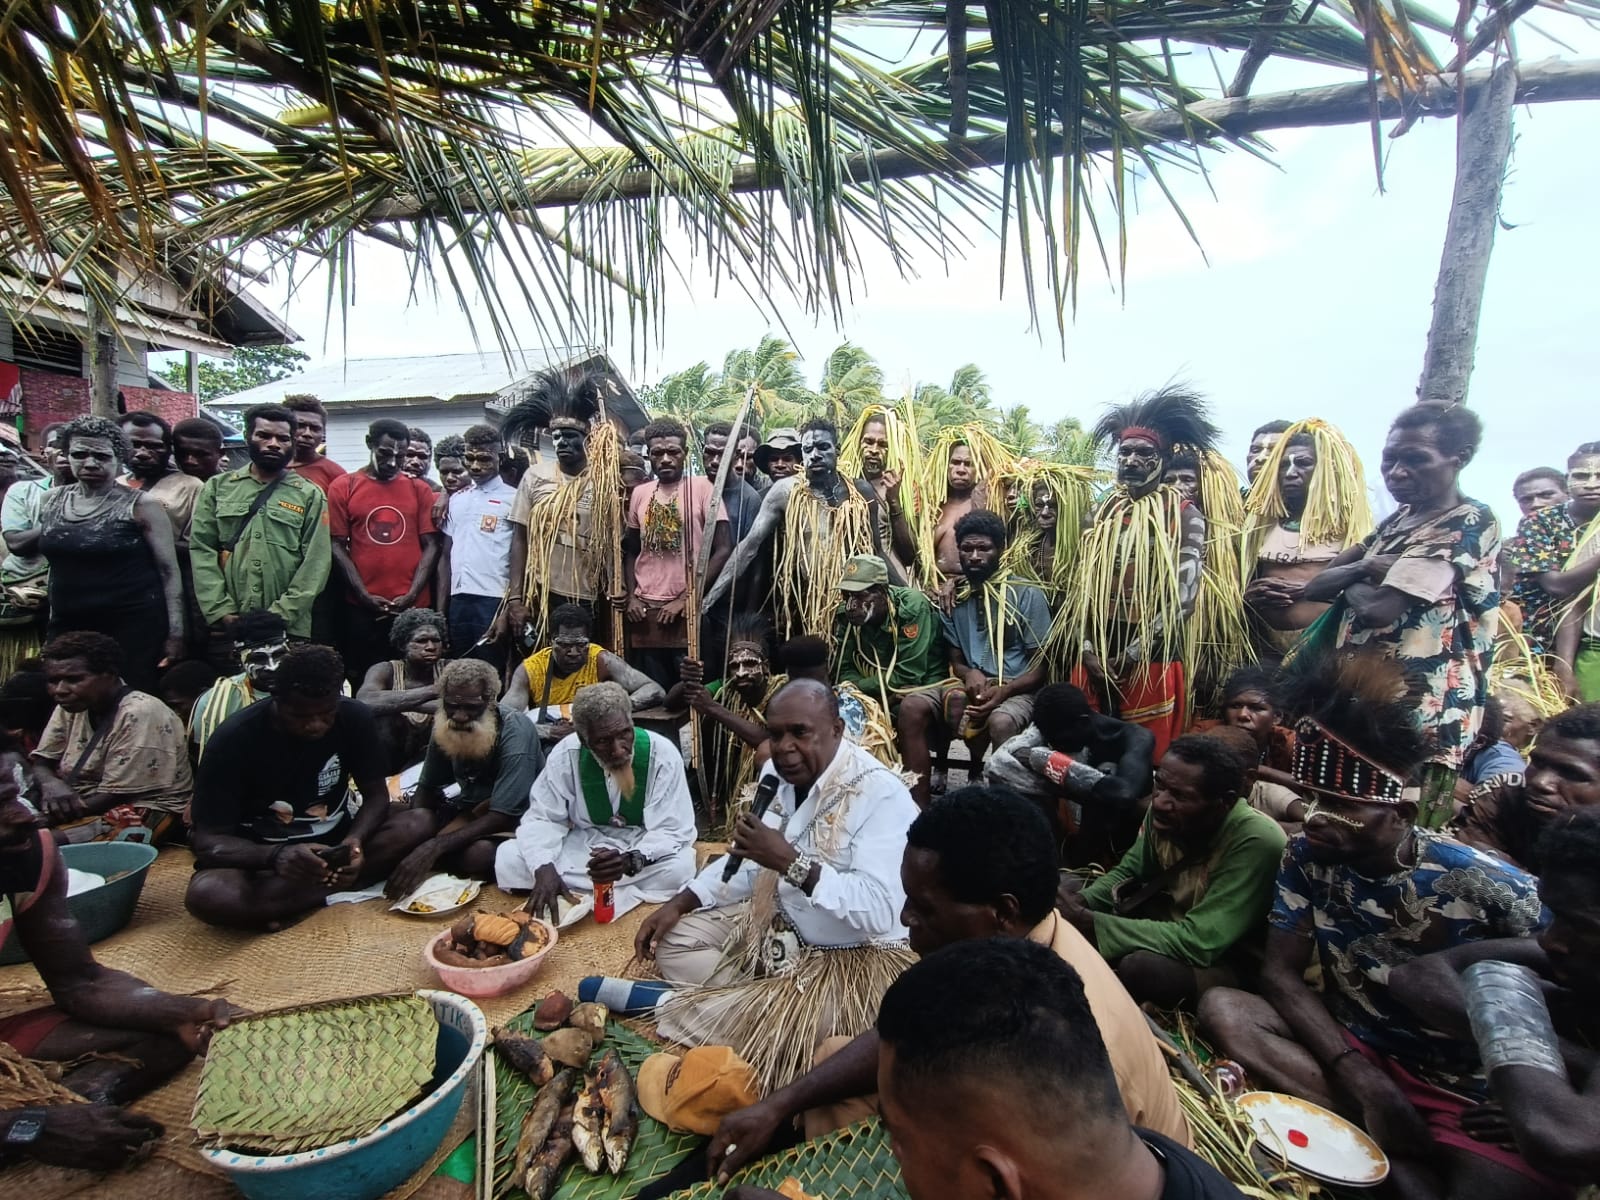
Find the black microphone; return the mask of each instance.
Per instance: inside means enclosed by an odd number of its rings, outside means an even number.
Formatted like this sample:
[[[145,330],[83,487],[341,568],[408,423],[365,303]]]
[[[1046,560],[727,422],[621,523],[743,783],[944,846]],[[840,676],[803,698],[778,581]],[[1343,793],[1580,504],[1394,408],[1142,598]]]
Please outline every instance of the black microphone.
[[[750,812],[755,819],[760,820],[774,799],[781,781],[778,775],[774,773],[762,776],[757,786]],[[722,877],[724,883],[730,882],[744,862],[744,856],[730,851],[725,864]]]

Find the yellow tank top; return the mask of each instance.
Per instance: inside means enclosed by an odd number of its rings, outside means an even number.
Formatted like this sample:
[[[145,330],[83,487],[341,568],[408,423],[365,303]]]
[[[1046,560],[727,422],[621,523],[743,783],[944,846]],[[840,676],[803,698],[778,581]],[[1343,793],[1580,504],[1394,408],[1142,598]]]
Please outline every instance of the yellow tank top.
[[[551,649],[547,648],[534,653],[523,661],[528,678],[530,710],[543,706],[553,707],[572,703],[578,690],[599,681],[598,674],[599,659],[604,650],[600,645],[590,643],[584,663],[575,671],[564,677],[551,676],[550,671]],[[549,692],[544,691],[548,680]]]

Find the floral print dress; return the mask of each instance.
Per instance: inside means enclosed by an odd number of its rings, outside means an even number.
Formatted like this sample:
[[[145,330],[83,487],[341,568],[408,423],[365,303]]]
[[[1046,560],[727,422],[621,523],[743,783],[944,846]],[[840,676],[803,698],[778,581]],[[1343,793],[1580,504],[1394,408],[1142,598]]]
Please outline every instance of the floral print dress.
[[[1380,627],[1357,626],[1354,613],[1344,606],[1334,643],[1338,648],[1376,647],[1402,663],[1419,682],[1418,709],[1423,726],[1434,734],[1437,748],[1429,761],[1458,770],[1479,730],[1488,693],[1488,677],[1499,620],[1496,569],[1500,548],[1499,528],[1493,512],[1483,503],[1464,497],[1459,505],[1431,517],[1418,518],[1404,505],[1363,541],[1367,556],[1396,556],[1383,584],[1405,592],[1414,601],[1394,623]],[[1440,593],[1425,595],[1429,561],[1443,561],[1453,568],[1453,582]]]
[[[1522,519],[1514,536],[1506,541],[1504,549],[1507,564],[1514,577],[1508,589],[1508,598],[1519,606],[1523,615],[1522,631],[1535,656],[1553,651],[1555,633],[1560,613],[1560,602],[1539,585],[1538,576],[1546,572],[1563,570],[1577,545],[1578,530],[1566,504],[1559,504],[1535,511]]]

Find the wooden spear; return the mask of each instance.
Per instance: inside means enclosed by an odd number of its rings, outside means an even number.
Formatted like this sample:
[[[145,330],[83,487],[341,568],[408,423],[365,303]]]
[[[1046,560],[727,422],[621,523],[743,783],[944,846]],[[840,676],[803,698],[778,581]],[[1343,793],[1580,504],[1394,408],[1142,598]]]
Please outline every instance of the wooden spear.
[[[611,601],[612,592],[608,591],[605,597],[611,612],[612,651],[625,658],[624,610]],[[610,588],[619,588],[623,586],[624,575],[623,566],[622,529],[617,529],[612,554]],[[604,385],[596,389],[600,424],[605,436],[616,437],[616,432],[610,425],[605,402],[606,389],[616,390],[616,384],[610,379],[606,379]],[[620,472],[618,478],[609,482],[623,498],[624,510],[626,505],[626,497]],[[595,479],[590,486],[597,489],[603,482]],[[626,526],[626,512],[624,511],[622,525]],[[591,536],[595,532],[591,525]]]
[[[712,493],[708,501],[706,518],[694,558],[692,578],[687,581],[685,616],[687,622],[688,656],[699,660],[701,647],[700,613],[714,532],[732,462],[737,455],[738,440],[754,401],[757,383],[752,382],[747,390],[733,424],[713,485]],[[705,800],[708,816],[714,824],[719,819],[717,800],[711,795],[703,757],[700,752],[700,729],[699,712],[690,707],[690,765],[694,768],[701,795]],[[730,612],[733,590],[729,588]]]

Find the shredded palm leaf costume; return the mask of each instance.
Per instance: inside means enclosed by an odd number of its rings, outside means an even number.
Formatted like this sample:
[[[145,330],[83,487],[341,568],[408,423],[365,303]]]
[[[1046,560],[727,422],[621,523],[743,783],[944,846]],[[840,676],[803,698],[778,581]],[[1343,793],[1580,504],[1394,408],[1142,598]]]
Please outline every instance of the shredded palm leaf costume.
[[[1107,665],[1131,644],[1144,653],[1136,669],[1142,683],[1153,662],[1160,662],[1175,631],[1181,631],[1185,620],[1178,579],[1176,531],[1181,528],[1183,501],[1176,489],[1164,485],[1137,499],[1119,486],[1102,500],[1081,543],[1074,585],[1051,627],[1050,644],[1052,656],[1081,667],[1085,651],[1095,653]]]
[[[524,591],[537,644],[546,641],[553,560],[559,547],[576,555],[578,578],[594,597],[604,597],[613,583],[611,561],[623,535],[624,505],[621,478],[621,448],[610,426],[594,424],[599,412],[599,377],[574,370],[540,372],[530,383],[524,399],[507,412],[500,429],[508,444],[515,444],[548,428],[555,421],[581,425],[585,435],[586,465],[575,476],[556,470],[553,489],[531,502],[528,518]],[[581,508],[588,505],[587,530],[580,529]]]
[[[869,504],[852,481],[841,476],[845,497],[838,506],[830,506],[801,481],[795,485],[788,498],[784,515],[783,538],[771,595],[779,629],[791,636],[806,633],[828,638],[838,604],[839,587],[848,559],[859,554],[876,554]]]
[[[905,519],[911,531],[915,551],[920,557],[924,545],[932,546],[932,528],[925,503],[921,475],[917,465],[921,454],[913,406],[909,394],[897,405],[868,405],[850,428],[839,450],[839,473],[846,480],[864,479],[861,443],[866,428],[875,421],[884,424],[887,446],[883,470],[900,476],[900,498]],[[924,559],[916,563],[900,563],[912,585]]]
[[[927,582],[937,585],[940,579],[935,550],[937,523],[950,496],[948,478],[949,458],[955,447],[965,445],[970,452],[975,483],[972,498],[974,506],[998,512],[1003,508],[1002,479],[1013,471],[1013,456],[986,425],[975,422],[941,428],[926,450],[918,452],[922,465],[921,496],[926,502],[914,528],[919,564],[923,564]]]
[[[1508,619],[1503,612],[1496,638],[1494,654],[1488,677],[1488,689],[1491,696],[1515,695],[1529,703],[1541,719],[1547,720],[1565,711],[1577,702],[1568,697],[1560,680],[1547,664],[1546,656],[1534,653],[1531,645],[1513,620]]]
[[[1240,478],[1232,466],[1215,451],[1195,452],[1199,467],[1200,504],[1206,518],[1206,543],[1200,590],[1192,613],[1185,625],[1185,660],[1191,672],[1191,693],[1200,705],[1213,712],[1221,708],[1223,684],[1234,670],[1257,657],[1247,627],[1240,559],[1240,532],[1245,517]]]
[[[707,721],[702,724],[715,740],[711,755],[714,771],[714,783],[720,797],[726,797],[728,802],[724,806],[730,835],[733,824],[746,808],[745,800],[746,792],[752,789],[757,772],[754,749],[730,729],[719,723]],[[724,684],[716,696],[717,702],[735,716],[759,723],[764,723],[764,712],[773,695],[788,682],[788,675],[770,676],[758,704],[749,705],[736,690]]]
[[[1265,547],[1276,529],[1296,543],[1307,556],[1302,562],[1317,562],[1335,546],[1340,552],[1360,542],[1374,527],[1361,460],[1353,447],[1335,426],[1315,418],[1297,422],[1284,432],[1265,459],[1243,502],[1244,513],[1239,540],[1239,568],[1242,585],[1246,587],[1255,579]],[[1283,461],[1294,444],[1309,443],[1317,461],[1308,484],[1305,502],[1299,515],[1292,516],[1282,490]],[[1274,629],[1258,619],[1254,623],[1262,644],[1283,653],[1291,650],[1298,634]]]
[[[1123,719],[1146,726],[1157,736],[1157,755],[1186,726],[1188,711],[1187,624],[1186,599],[1193,603],[1204,572],[1202,563],[1184,539],[1188,507],[1174,488],[1160,483],[1137,496],[1120,483],[1101,502],[1083,538],[1068,598],[1053,623],[1048,645],[1052,657],[1067,662],[1083,676],[1086,655],[1098,658],[1114,696],[1102,697],[1089,690],[1091,703],[1116,702]],[[1198,394],[1171,385],[1109,410],[1093,430],[1097,442],[1123,445],[1139,439],[1157,448],[1158,465],[1139,490],[1159,477],[1175,446],[1186,445],[1203,454],[1211,449],[1218,435]]]
[[[1002,494],[1013,481],[1018,491],[1015,510],[1005,515],[1017,528],[1001,559],[1001,573],[1036,584],[1044,590],[1053,610],[1068,591],[1086,523],[1092,509],[1095,484],[1104,478],[1093,468],[1022,458],[996,483]],[[1033,493],[1039,485],[1048,487],[1056,503],[1057,517],[1049,546],[1044,544],[1043,534],[1035,519]]]
[[[1241,539],[1241,564],[1246,584],[1252,578],[1263,540],[1271,527],[1293,521],[1304,544],[1338,544],[1342,550],[1359,543],[1375,526],[1368,499],[1362,462],[1354,448],[1335,426],[1315,418],[1294,423],[1279,439],[1263,463],[1245,500]],[[1317,459],[1300,517],[1292,518],[1282,493],[1281,478],[1282,462],[1292,443],[1309,439]]]

